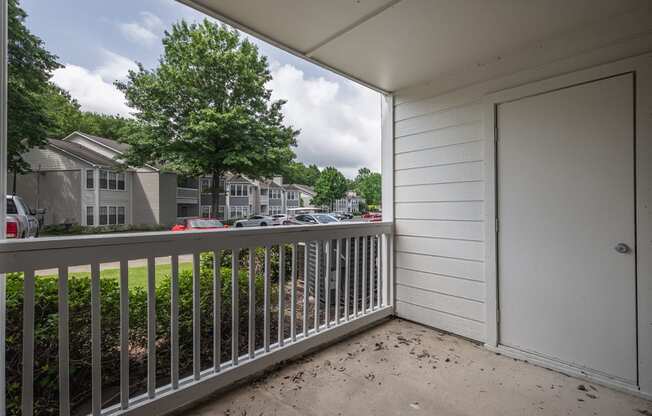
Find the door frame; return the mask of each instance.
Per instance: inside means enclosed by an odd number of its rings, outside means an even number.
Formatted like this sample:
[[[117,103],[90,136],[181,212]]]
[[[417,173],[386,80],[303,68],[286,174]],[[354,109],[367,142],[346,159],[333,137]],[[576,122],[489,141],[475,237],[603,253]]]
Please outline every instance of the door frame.
[[[485,143],[485,200],[484,205],[485,227],[486,345],[488,349],[521,359],[574,376],[587,379],[648,398],[652,400],[652,295],[652,243],[652,189],[652,117],[648,116],[652,113],[652,52],[643,55],[614,62],[487,94],[483,100],[483,119]],[[581,369],[539,356],[504,346],[499,343],[498,264],[497,232],[499,232],[497,190],[497,141],[498,137],[497,110],[499,104],[574,86],[632,72],[634,79],[634,84],[635,184],[636,257],[637,347],[638,386],[633,386],[585,372]]]

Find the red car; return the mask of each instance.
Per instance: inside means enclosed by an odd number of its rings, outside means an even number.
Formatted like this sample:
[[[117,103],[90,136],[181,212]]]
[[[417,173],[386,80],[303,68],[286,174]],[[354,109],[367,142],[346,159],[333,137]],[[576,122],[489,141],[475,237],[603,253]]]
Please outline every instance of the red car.
[[[382,213],[378,212],[369,212],[362,215],[362,219],[364,219],[373,222],[378,222],[382,221]]]
[[[228,227],[218,220],[209,218],[186,218],[181,223],[174,225],[171,229],[171,231],[183,231],[202,230],[206,230],[228,228]]]

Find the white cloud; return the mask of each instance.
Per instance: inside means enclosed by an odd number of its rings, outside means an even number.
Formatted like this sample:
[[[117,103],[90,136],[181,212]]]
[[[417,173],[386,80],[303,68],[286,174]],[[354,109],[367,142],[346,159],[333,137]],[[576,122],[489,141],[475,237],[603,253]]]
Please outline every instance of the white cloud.
[[[146,46],[151,46],[160,40],[160,34],[163,32],[164,24],[160,18],[151,12],[140,12],[140,20],[124,23],[118,23],[118,28],[125,38],[133,42]]]
[[[321,167],[334,166],[341,170],[347,177],[354,177],[360,167],[367,167],[376,171],[380,171],[380,98],[378,93],[348,81],[336,82],[322,78],[307,78],[302,71],[291,65],[283,65],[273,64],[272,69],[273,80],[268,84],[273,90],[272,98],[287,100],[284,110],[286,122],[301,130],[296,151],[298,160],[307,163],[314,163]]]
[[[126,105],[124,95],[113,85],[113,81],[125,79],[129,69],[136,69],[135,63],[122,56],[106,50],[102,50],[101,54],[103,62],[100,66],[92,70],[77,65],[69,64],[54,71],[52,81],[57,85],[70,93],[79,103],[83,110],[116,115],[129,116],[132,110]]]

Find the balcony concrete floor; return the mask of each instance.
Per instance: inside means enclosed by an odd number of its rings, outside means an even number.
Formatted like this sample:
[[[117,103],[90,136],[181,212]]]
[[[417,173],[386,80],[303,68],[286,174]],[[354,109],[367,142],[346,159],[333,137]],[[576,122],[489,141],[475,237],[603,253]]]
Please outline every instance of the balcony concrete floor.
[[[481,415],[610,415],[652,415],[652,403],[602,386],[563,375],[528,363],[492,353],[477,344],[406,321],[395,319],[292,363],[233,390],[217,395],[200,405],[182,413],[190,416],[241,415],[432,415],[442,416]]]

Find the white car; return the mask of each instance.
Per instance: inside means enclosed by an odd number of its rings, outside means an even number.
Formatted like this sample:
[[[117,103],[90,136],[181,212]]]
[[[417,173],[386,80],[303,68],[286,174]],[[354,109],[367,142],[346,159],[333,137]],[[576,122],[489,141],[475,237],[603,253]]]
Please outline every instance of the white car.
[[[273,225],[273,221],[272,217],[259,215],[254,215],[246,219],[239,220],[234,223],[234,227],[240,228],[243,227],[252,227],[265,226],[269,226]]]
[[[276,214],[271,216],[273,223],[273,225],[282,225],[288,218],[288,216],[284,214]]]
[[[40,227],[40,223],[37,218],[37,214],[43,215],[45,211],[41,210],[36,211],[30,208],[24,200],[18,196],[6,195],[6,202],[7,215],[6,220],[6,238],[29,238],[38,236]]]

